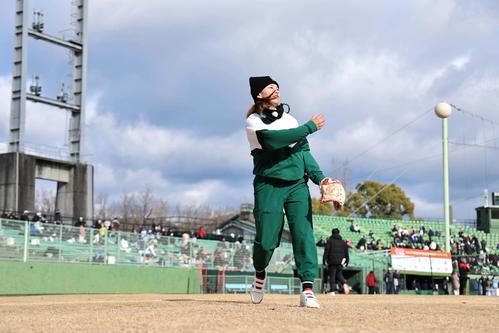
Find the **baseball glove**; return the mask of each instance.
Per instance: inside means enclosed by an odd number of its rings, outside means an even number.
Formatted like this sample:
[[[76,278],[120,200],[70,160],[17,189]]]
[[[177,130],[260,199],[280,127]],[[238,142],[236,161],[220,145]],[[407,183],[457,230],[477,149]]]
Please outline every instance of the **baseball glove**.
[[[321,199],[321,203],[332,202],[336,210],[338,210],[342,208],[344,204],[345,200],[345,191],[340,181],[336,179],[325,178],[321,181],[320,185]]]

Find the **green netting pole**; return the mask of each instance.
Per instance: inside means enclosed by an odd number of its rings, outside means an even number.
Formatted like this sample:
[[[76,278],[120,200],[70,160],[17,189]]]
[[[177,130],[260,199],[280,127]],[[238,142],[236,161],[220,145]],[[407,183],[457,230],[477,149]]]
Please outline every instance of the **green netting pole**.
[[[119,264],[120,262],[120,255],[121,239],[121,231],[118,231],[117,248],[117,254],[116,263]]]
[[[62,221],[60,225],[59,236],[59,243],[58,256],[59,262],[62,261],[62,240],[63,230],[63,226]]]
[[[93,246],[94,234],[94,230],[92,227],[90,230],[89,244],[90,242],[89,251],[89,263],[91,263],[93,262],[92,257],[93,259]]]
[[[108,229],[106,229],[105,236],[105,251],[104,258],[105,262],[103,263],[107,264],[108,256]]]
[[[23,258],[23,262],[27,262],[28,254],[28,244],[29,226],[29,222],[27,221],[25,221],[25,225],[24,244]]]

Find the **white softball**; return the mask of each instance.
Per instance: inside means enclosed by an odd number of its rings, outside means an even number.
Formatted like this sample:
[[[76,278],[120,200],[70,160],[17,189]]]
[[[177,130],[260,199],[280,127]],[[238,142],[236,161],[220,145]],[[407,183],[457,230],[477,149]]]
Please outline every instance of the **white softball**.
[[[447,103],[445,102],[441,102],[436,105],[434,110],[436,115],[440,118],[447,118],[451,115],[452,111],[452,107]]]

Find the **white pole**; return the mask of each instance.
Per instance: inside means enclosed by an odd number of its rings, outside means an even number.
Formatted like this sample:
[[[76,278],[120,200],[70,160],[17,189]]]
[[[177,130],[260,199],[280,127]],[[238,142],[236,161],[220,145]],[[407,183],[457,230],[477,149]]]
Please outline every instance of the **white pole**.
[[[448,155],[448,127],[447,118],[451,115],[452,111],[451,107],[448,103],[442,102],[435,105],[435,112],[438,117],[442,119],[442,130],[443,170],[443,182],[444,210],[445,232],[445,251],[450,252],[450,217],[449,188]]]

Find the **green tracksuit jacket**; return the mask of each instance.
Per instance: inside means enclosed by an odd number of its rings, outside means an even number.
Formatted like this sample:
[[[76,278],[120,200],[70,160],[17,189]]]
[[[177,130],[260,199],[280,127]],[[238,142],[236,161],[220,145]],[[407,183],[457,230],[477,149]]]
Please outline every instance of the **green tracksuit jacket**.
[[[254,163],[253,172],[255,176],[254,185],[255,206],[254,211],[256,230],[253,258],[256,271],[261,271],[266,269],[270,262],[274,249],[279,246],[282,231],[284,224],[284,211],[287,217],[292,239],[295,261],[299,278],[304,282],[313,282],[317,269],[317,252],[313,233],[311,203],[307,182],[309,177],[317,186],[324,177],[317,163],[311,154],[306,137],[318,130],[312,120],[300,126],[294,117],[286,113],[274,121],[268,121],[256,112],[248,117],[246,123],[246,131]]]

